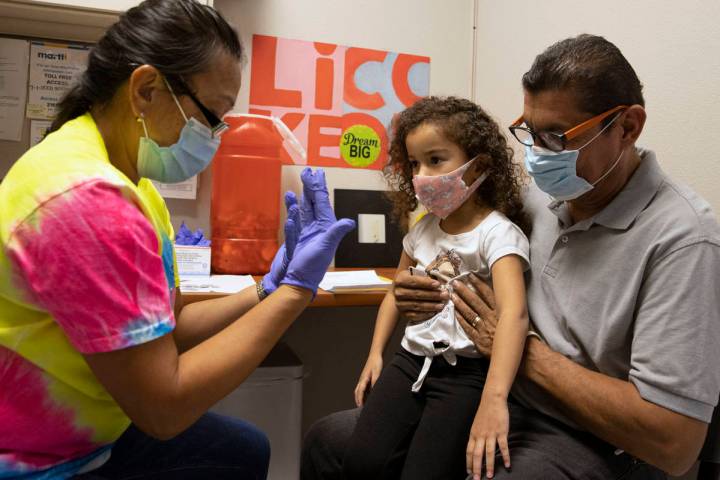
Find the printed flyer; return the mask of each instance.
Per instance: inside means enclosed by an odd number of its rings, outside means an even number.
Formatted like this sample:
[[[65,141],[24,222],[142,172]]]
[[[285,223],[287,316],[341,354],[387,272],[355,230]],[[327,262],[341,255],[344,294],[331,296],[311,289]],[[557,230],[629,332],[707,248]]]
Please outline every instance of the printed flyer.
[[[30,48],[30,60],[27,110],[26,117],[33,119],[43,119],[50,120],[54,117],[57,105],[64,95],[76,81],[77,77],[83,73],[86,67],[89,50],[88,46],[59,44],[33,41]]]

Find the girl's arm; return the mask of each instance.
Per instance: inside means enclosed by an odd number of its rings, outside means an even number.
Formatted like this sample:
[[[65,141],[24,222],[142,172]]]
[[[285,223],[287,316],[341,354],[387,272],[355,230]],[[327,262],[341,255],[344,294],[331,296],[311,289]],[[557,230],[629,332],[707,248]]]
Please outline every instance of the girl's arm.
[[[496,261],[492,268],[493,288],[496,295],[497,308],[499,315],[498,324],[492,350],[490,367],[483,393],[484,398],[494,397],[506,400],[521,361],[529,324],[526,302],[526,297],[523,273],[523,260],[515,255],[508,255]]]
[[[365,365],[362,371],[354,392],[356,404],[360,407],[364,402],[364,398],[379,376],[383,365],[382,355],[396,327],[399,315],[395,302],[395,298],[391,290],[385,296],[379,308],[369,354]],[[398,272],[406,270],[411,266],[415,266],[415,262],[403,250],[397,269]]]
[[[475,478],[480,479],[483,457],[486,457],[487,478],[492,478],[494,471],[494,463],[496,444],[500,447],[506,468],[510,468],[510,460],[507,442],[507,436],[509,429],[509,417],[507,405],[507,398],[521,360],[529,324],[523,273],[523,260],[515,255],[508,255],[498,260],[493,264],[492,271],[493,284],[499,317],[496,333],[493,344],[489,371],[483,391],[481,401],[472,427],[466,454],[467,467],[472,469]]]
[[[379,308],[369,355],[382,355],[395,328],[399,315],[392,292],[388,292],[385,297]],[[407,270],[411,266],[413,266],[417,263],[412,259],[403,250],[397,269],[399,271]]]

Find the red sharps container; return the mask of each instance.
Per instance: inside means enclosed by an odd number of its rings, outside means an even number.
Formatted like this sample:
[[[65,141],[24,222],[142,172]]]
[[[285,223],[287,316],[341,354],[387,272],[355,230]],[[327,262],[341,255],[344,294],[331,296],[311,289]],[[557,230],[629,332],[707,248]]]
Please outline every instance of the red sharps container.
[[[278,233],[280,218],[281,166],[283,151],[283,137],[271,118],[230,114],[223,119],[231,126],[221,137],[221,144],[212,164],[211,230],[212,234],[212,272],[223,274],[262,274],[268,272],[273,258],[278,248]]]

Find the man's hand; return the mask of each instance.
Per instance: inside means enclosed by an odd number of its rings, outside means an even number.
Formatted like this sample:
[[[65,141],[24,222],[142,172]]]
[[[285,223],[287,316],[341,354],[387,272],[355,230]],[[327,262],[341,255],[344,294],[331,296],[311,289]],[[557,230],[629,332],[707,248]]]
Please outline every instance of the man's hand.
[[[449,297],[447,292],[441,288],[441,283],[430,277],[411,275],[409,271],[403,270],[396,275],[393,287],[393,293],[396,305],[401,317],[411,322],[419,322],[429,319],[442,310]]]
[[[454,291],[452,298],[455,307],[456,319],[468,336],[473,342],[480,353],[486,357],[490,357],[498,319],[497,319],[495,299],[492,289],[475,275],[471,274],[467,276],[468,284],[458,281],[451,283]]]

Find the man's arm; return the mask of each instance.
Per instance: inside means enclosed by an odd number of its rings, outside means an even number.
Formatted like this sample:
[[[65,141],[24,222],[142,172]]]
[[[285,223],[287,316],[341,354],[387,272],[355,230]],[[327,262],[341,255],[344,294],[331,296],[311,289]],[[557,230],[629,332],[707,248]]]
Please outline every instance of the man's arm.
[[[564,407],[566,414],[577,423],[600,438],[671,474],[682,474],[690,468],[697,458],[707,431],[707,424],[653,403],[642,398],[635,384],[586,369],[532,337],[528,340],[520,373],[542,388]],[[497,321],[492,289],[478,279],[471,277],[472,290],[463,284],[456,284],[453,300],[459,314],[458,321],[483,354],[489,355]],[[672,277],[663,273],[663,269],[657,269],[653,274],[663,278],[642,294],[646,300],[653,295],[670,296],[679,316],[690,315],[680,309],[681,305],[692,303],[687,292],[673,290]],[[700,348],[702,342],[667,336],[657,341],[674,342],[661,346],[655,357],[671,350],[679,342],[689,348]],[[661,318],[650,311],[640,311],[643,320],[636,324],[636,335],[647,324],[658,324]],[[700,256],[697,261],[677,261],[698,274],[702,263],[713,265],[711,259]],[[483,319],[473,328],[469,325],[476,314]],[[712,328],[705,336],[711,339],[718,333]],[[634,349],[643,347],[639,341],[634,340]],[[655,307],[658,303],[648,301],[646,305]],[[646,351],[644,358],[653,357]],[[697,337],[696,332],[689,337]]]
[[[520,372],[552,396],[573,420],[597,436],[617,447],[673,475],[681,475],[691,468],[697,458],[707,432],[707,424],[644,400],[632,383],[586,369],[553,350],[533,336],[528,338],[524,359]]]

